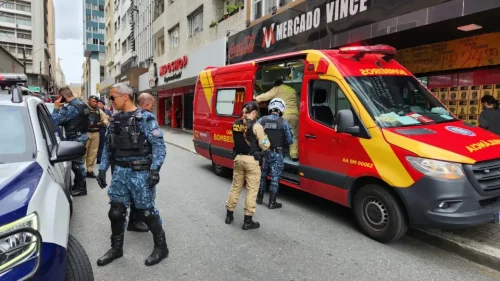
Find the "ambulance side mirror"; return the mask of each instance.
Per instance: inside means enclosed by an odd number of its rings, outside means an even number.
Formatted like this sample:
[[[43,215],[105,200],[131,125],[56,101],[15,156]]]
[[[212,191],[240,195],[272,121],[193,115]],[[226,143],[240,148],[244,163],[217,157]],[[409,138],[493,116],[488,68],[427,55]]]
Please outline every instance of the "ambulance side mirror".
[[[345,133],[353,135],[357,135],[361,132],[359,126],[355,126],[354,117],[352,111],[348,109],[344,109],[346,110],[340,110],[337,114],[337,133]]]

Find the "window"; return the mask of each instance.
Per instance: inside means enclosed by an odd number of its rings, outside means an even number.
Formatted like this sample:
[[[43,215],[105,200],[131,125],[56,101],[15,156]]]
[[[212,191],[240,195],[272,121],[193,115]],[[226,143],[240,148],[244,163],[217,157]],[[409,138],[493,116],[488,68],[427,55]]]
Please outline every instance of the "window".
[[[302,84],[304,69],[304,62],[301,60],[295,60],[297,61],[282,62],[284,63],[270,65],[266,65],[259,68],[256,73],[255,86],[254,88],[257,95],[264,93],[272,89],[276,80],[281,79],[285,85],[294,88],[297,93],[297,101],[300,101],[300,93],[302,88]]]
[[[31,40],[32,38],[31,33],[22,33],[18,32],[17,34],[17,38]]]
[[[180,29],[179,24],[173,28],[168,31],[169,39],[169,47],[170,49],[178,47],[180,43]]]
[[[192,13],[189,17],[188,15],[189,27],[189,35],[190,37],[195,35],[203,30],[203,8],[201,8]]]
[[[31,6],[27,5],[25,5],[17,3],[16,5],[16,9],[20,11],[27,12],[31,12]]]
[[[332,81],[320,80],[314,80],[310,82],[308,99],[309,109],[309,114],[312,119],[329,127],[334,127],[335,125],[336,115],[339,110],[347,109],[351,109],[351,106],[344,93],[341,89],[338,84]]]
[[[412,76],[367,76],[356,76],[346,77],[347,82],[372,117],[380,127],[396,127],[416,125],[420,125],[424,123],[440,123],[451,122],[456,120],[448,109],[444,108],[434,95],[417,80]]]
[[[0,1],[0,6],[1,8],[10,9],[14,9],[14,3],[6,1]]]
[[[273,8],[277,9],[295,1],[296,0],[252,0],[251,11],[252,15],[252,19],[255,20],[260,18],[265,15],[269,14],[273,12]]]
[[[10,132],[0,134],[0,163],[10,163],[32,161],[36,152],[34,138],[28,113],[27,108],[7,105],[5,106],[0,106],[0,118],[3,122],[0,122],[0,132]],[[4,92],[0,94],[6,94]]]
[[[165,47],[164,36],[161,36],[156,38],[156,56],[160,56],[164,54],[165,52]]]
[[[217,91],[216,102],[216,112],[218,115],[233,116],[238,116],[241,114],[243,102],[245,97],[245,93],[244,89],[221,89]]]
[[[126,54],[128,50],[128,44],[127,46],[128,41],[126,39],[122,44],[122,54]]]
[[[52,124],[48,124],[48,122],[52,122],[52,120],[48,119],[42,104],[41,104],[39,105],[38,106],[38,115],[39,121],[41,126],[40,127],[43,136],[46,142],[47,147],[49,154],[53,154],[52,153],[54,146],[56,146],[57,142],[57,140],[55,136],[55,133],[51,131],[51,129],[50,125],[54,125]]]
[[[164,0],[156,0],[155,3],[154,12],[154,16],[153,21],[157,19],[161,14],[163,14],[165,6],[164,4]]]

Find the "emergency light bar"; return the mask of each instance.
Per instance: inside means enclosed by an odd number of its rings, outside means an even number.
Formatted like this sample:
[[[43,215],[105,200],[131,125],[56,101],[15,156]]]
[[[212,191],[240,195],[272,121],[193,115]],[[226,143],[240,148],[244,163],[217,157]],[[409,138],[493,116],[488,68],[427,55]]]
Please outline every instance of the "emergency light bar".
[[[395,48],[388,45],[375,45],[373,46],[357,46],[343,47],[339,48],[339,54],[353,54],[355,59],[358,60],[366,54],[382,54],[384,55],[383,59],[388,61],[396,56],[397,52]]]
[[[23,74],[0,74],[0,83],[5,82],[19,83],[23,83],[27,82],[27,75]]]

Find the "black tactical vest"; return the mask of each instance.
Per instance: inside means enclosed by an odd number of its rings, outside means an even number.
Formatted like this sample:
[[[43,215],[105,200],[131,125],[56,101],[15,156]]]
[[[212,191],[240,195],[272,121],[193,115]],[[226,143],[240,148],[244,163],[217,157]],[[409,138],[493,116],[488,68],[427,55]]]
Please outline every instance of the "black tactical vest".
[[[97,123],[100,122],[100,118],[99,109],[91,109],[90,107],[89,120],[89,126],[88,131],[92,132],[96,132],[99,131],[99,127],[98,127]],[[93,125],[91,127],[90,124],[92,121]]]
[[[121,112],[114,115],[111,120],[109,129],[113,139],[111,140],[114,157],[146,157],[151,156],[152,151],[152,147],[145,135],[140,129],[140,124],[143,117],[143,109],[139,109],[133,112],[129,112],[125,113]]]
[[[240,118],[233,123],[232,130],[234,145],[234,149],[236,154],[254,155],[256,152],[260,151],[260,147],[258,145],[258,141],[256,137],[253,132],[253,120],[251,125],[247,127],[246,139],[250,143],[250,147],[246,142],[244,136],[244,127],[243,122]]]
[[[275,120],[274,120],[268,117],[270,116],[266,116],[262,119],[261,123],[268,138],[271,144],[270,148],[272,149],[279,148],[283,148],[285,144],[285,134],[283,122],[284,119],[281,117]]]
[[[74,104],[68,104],[68,106],[73,106],[77,108],[78,112],[78,113],[77,117],[62,124],[65,130],[66,134],[70,135],[74,134],[83,133],[87,133],[88,128],[89,124],[89,109],[87,105],[83,103],[77,103],[76,105]]]

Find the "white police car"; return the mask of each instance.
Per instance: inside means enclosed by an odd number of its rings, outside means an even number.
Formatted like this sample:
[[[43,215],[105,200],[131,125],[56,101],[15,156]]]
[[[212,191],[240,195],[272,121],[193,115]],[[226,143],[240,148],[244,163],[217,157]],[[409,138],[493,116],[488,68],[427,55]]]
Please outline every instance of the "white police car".
[[[94,281],[92,266],[82,246],[69,233],[72,200],[69,190],[71,183],[71,171],[69,161],[83,156],[86,150],[84,145],[77,142],[61,141],[56,135],[56,130],[46,106],[41,99],[29,95],[23,96],[21,88],[16,84],[26,82],[26,75],[15,74],[10,75],[0,74],[0,87],[10,86],[10,94],[0,93],[0,270],[0,280],[45,280],[56,281],[63,280]]]

